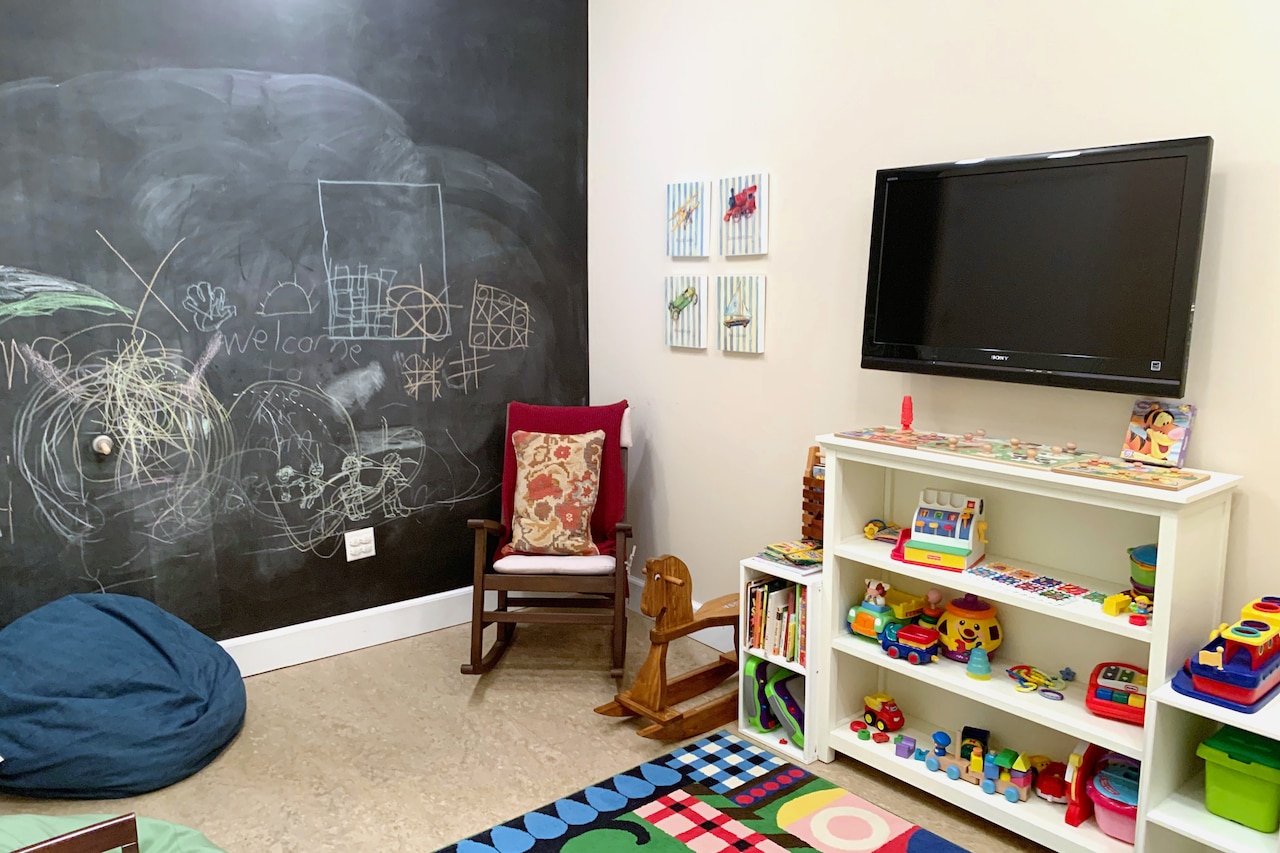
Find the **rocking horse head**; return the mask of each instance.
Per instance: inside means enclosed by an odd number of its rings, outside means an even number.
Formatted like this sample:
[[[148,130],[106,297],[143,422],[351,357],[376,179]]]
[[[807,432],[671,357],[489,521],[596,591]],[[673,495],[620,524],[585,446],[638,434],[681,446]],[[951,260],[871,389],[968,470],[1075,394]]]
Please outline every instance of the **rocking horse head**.
[[[641,613],[655,619],[655,627],[659,629],[687,623],[692,617],[692,583],[689,569],[679,558],[669,555],[663,555],[646,561],[644,570],[645,580],[641,601]]]

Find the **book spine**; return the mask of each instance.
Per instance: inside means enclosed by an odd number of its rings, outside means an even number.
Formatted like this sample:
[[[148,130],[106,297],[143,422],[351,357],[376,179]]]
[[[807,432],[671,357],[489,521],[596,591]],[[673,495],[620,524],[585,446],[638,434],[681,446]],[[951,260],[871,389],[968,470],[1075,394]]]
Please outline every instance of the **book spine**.
[[[751,611],[751,634],[748,640],[751,648],[760,648],[760,635],[764,629],[762,607],[760,607],[760,594],[762,588],[757,580],[755,586],[751,591],[750,605]]]
[[[799,598],[798,611],[799,615],[797,628],[798,632],[797,645],[797,660],[801,667],[806,666],[806,645],[808,606],[808,586],[801,586],[798,591]]]

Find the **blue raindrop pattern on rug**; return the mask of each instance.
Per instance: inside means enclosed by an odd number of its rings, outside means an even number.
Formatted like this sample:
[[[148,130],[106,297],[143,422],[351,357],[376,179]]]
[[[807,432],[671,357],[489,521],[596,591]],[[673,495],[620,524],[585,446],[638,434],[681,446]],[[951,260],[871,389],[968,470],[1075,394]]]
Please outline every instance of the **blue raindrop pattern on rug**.
[[[629,798],[610,790],[596,786],[586,788],[584,793],[589,804],[601,812],[608,812],[620,809],[627,805]]]
[[[679,783],[683,777],[677,770],[650,763],[646,763],[640,766],[641,773],[644,778],[655,786],[670,786]]]
[[[529,833],[506,826],[497,826],[491,832],[491,839],[494,845],[500,853],[525,853],[535,845],[535,839]]]
[[[595,820],[599,814],[598,810],[590,806],[571,799],[559,799],[554,805],[557,813],[561,819],[570,825],[583,825],[588,824]]]
[[[650,782],[627,775],[614,776],[612,781],[617,791],[628,799],[638,799],[648,797],[654,792],[655,786]]]
[[[530,812],[510,824],[495,827],[488,833],[493,846],[469,839],[458,843],[454,850],[458,853],[526,853],[541,840],[554,840],[568,835],[570,827],[591,825],[604,813],[619,812],[639,805],[653,795],[658,787],[674,786],[684,780],[684,774],[674,769],[647,762],[629,773],[639,772],[640,777],[621,773],[605,783],[589,787],[570,798],[561,798],[551,805],[557,817],[538,811]],[[612,784],[612,791],[603,784]],[[586,804],[576,798],[586,798]],[[524,829],[518,828],[521,821]]]
[[[529,833],[537,839],[554,839],[560,837],[567,831],[568,825],[562,820],[535,811],[528,813],[524,816],[524,823]]]
[[[457,853],[496,853],[496,849],[489,845],[469,840],[464,840],[459,842],[456,846]]]

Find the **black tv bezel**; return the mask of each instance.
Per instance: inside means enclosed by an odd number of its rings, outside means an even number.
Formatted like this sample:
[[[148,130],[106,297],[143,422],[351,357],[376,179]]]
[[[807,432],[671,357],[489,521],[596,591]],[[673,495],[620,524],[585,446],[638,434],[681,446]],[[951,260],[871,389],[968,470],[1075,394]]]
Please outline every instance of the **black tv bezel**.
[[[863,368],[1179,398],[1184,394],[1212,154],[1212,137],[1207,136],[983,159],[877,170],[871,232],[861,364]],[[887,191],[895,181],[930,180],[961,175],[1068,168],[1081,165],[1167,158],[1185,157],[1186,169],[1162,369],[1158,377],[1152,377],[1148,363],[1140,365],[1127,360],[989,349],[938,348],[912,344],[879,343],[873,339],[879,299]],[[991,356],[1008,357],[996,364]]]

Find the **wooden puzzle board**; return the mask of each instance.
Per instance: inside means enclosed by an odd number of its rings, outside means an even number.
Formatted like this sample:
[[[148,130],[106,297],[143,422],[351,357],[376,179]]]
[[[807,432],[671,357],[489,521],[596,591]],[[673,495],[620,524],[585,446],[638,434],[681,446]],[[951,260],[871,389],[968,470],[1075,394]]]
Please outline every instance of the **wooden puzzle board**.
[[[1080,450],[1070,451],[1061,448],[1055,453],[1054,447],[1021,441],[1015,449],[1009,439],[976,436],[970,440],[962,438],[953,446],[948,442],[920,447],[926,450],[949,453],[984,460],[1047,470],[1063,464],[1095,458],[1098,454]],[[1035,451],[1034,459],[1028,452],[1029,448]]]
[[[884,427],[869,427],[854,430],[837,432],[838,437],[869,442],[910,449],[929,446],[939,443],[946,445],[948,436],[931,432],[904,431],[899,429]]]
[[[1087,477],[1175,491],[1210,480],[1208,473],[1146,465],[1116,458],[1100,457],[1093,459],[1059,465],[1054,470],[1059,473]]]

